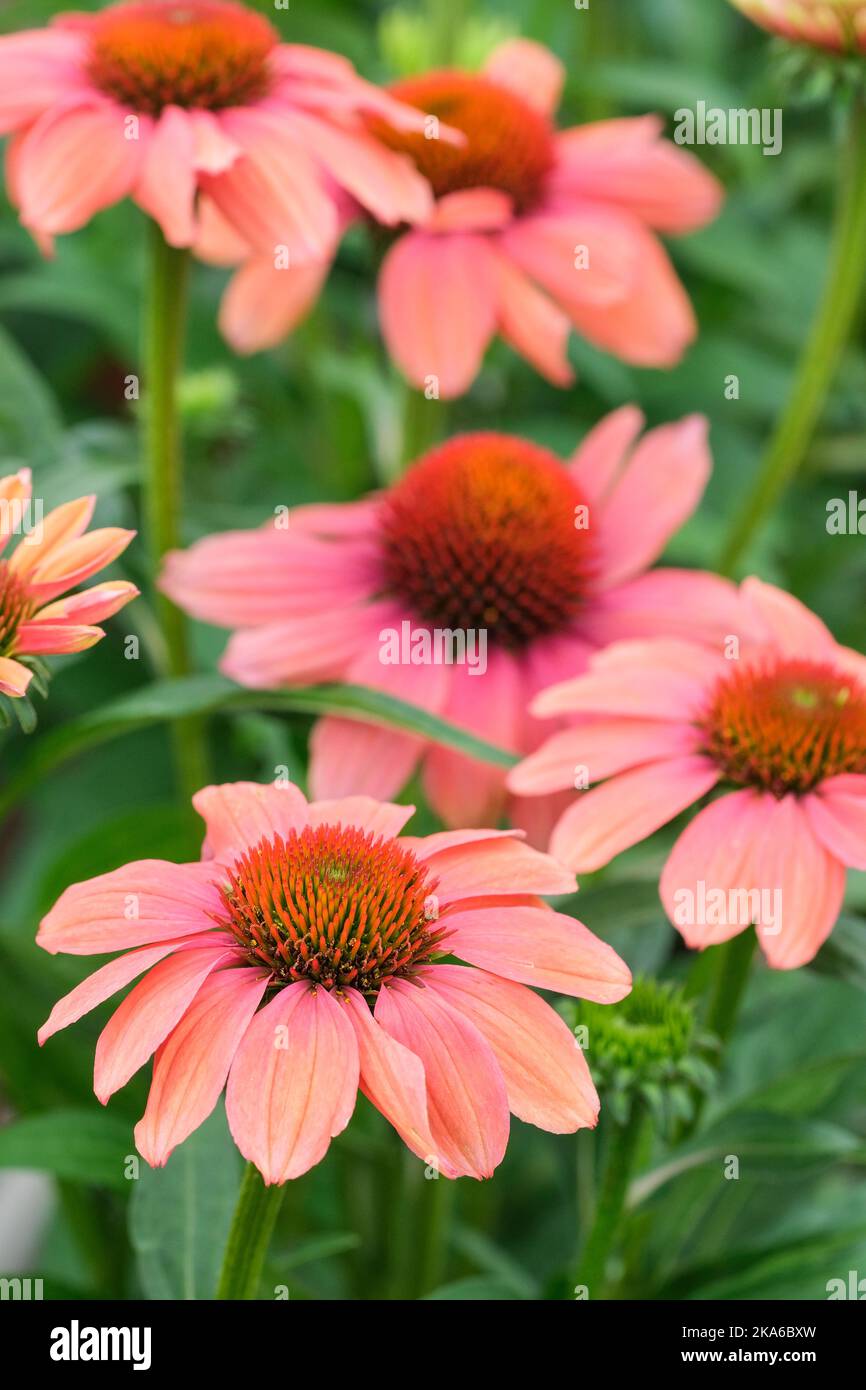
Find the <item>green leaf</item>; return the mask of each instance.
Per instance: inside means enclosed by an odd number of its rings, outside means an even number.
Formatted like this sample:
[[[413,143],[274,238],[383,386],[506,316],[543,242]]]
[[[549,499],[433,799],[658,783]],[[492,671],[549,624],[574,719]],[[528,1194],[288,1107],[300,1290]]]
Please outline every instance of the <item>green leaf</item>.
[[[860,989],[866,991],[866,920],[851,914],[843,914],[838,920],[831,935],[811,963],[810,968],[818,973],[856,985]]]
[[[239,1188],[241,1160],[229,1133],[222,1106],[174,1152],[163,1169],[143,1168],[132,1197],[130,1209],[130,1238],[136,1254],[140,1283],[147,1299],[178,1300],[198,1300],[214,1298],[219,1271]]]
[[[129,1185],[124,1173],[125,1160],[134,1149],[129,1124],[97,1108],[90,1110],[67,1109],[50,1111],[23,1117],[0,1130],[0,1167],[34,1169],[47,1172],[58,1178],[76,1181],[89,1185],[127,1189]]]
[[[45,735],[30,751],[19,755],[17,765],[0,798],[0,818],[37,783],[74,756],[90,748],[143,728],[190,715],[232,714],[240,711],[259,710],[288,714],[334,714],[413,733],[480,760],[506,768],[518,761],[513,755],[421,709],[379,691],[352,685],[328,685],[270,691],[243,689],[217,674],[162,681],[120,698]]]
[[[441,1286],[425,1297],[425,1301],[515,1301],[520,1297],[515,1293],[513,1285],[508,1282],[485,1276],[469,1277]]]
[[[12,471],[20,460],[36,465],[50,463],[60,448],[61,424],[58,406],[42,377],[6,333],[0,328],[0,464],[0,474]],[[37,479],[36,495],[39,496]]]
[[[826,1299],[829,1279],[836,1277],[846,1278],[851,1268],[860,1268],[866,1244],[866,1225],[840,1231],[822,1231],[808,1237],[755,1248],[743,1248],[727,1253],[722,1259],[680,1270],[672,1281],[655,1290],[654,1297],[662,1299],[814,1299]]]

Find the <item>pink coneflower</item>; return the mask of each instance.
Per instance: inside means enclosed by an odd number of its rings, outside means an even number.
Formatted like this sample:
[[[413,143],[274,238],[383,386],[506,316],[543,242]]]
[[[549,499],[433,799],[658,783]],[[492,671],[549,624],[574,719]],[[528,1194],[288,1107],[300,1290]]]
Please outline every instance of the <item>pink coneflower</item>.
[[[205,788],[193,800],[207,827],[202,864],[141,861],[69,888],[42,923],[37,941],[48,951],[84,955],[128,949],[58,1002],[39,1034],[41,1043],[147,971],[110,1020],[96,1045],[95,1092],[104,1103],[156,1052],[149,1102],[135,1132],[138,1148],[150,1164],[159,1166],[213,1109],[225,1085],[228,1120],[238,1147],[269,1183],[282,1183],[318,1163],[352,1116],[359,1085],[415,1153],[447,1176],[489,1176],[505,1154],[510,1113],[558,1134],[595,1124],[599,1105],[588,1067],[567,1026],[526,984],[602,1002],[615,1002],[630,992],[630,972],[614,951],[575,920],[552,911],[536,895],[573,891],[572,875],[512,835],[486,831],[397,838],[414,809],[357,797],[308,804],[297,787],[242,784]],[[439,963],[447,953],[479,968]]]
[[[473,382],[491,340],[497,333],[549,380],[564,387],[573,379],[566,346],[571,327],[600,348],[636,365],[662,367],[676,363],[696,333],[691,305],[655,233],[681,234],[700,227],[716,215],[722,197],[718,183],[693,156],[661,139],[661,122],[652,116],[605,121],[558,132],[552,122],[563,80],[563,65],[542,45],[515,39],[496,49],[482,75],[448,70],[401,81],[390,89],[392,96],[448,123],[468,137],[462,146],[406,130],[374,123],[378,138],[412,158],[437,198],[427,218],[398,238],[385,257],[379,281],[380,320],[388,351],[413,386],[437,389],[442,398],[461,395]],[[306,312],[319,289],[306,277],[275,273],[269,261],[252,259],[229,289],[221,317],[222,328],[237,351],[252,351],[278,342]]]
[[[567,467],[554,453],[520,438],[496,434],[461,435],[423,457],[388,491],[352,504],[298,508],[287,531],[264,529],[210,537],[168,557],[160,586],[181,608],[206,621],[235,629],[220,668],[244,686],[264,687],[338,680],[380,689],[439,715],[514,753],[529,752],[547,730],[526,714],[527,703],[541,688],[583,669],[592,650],[619,637],[710,629],[717,636],[731,629],[736,602],[734,586],[713,576],[671,569],[644,573],[702,496],[711,466],[704,419],[696,417],[652,430],[638,442],[643,416],[626,406],[594,428]],[[321,797],[360,791],[385,798],[398,792],[422,757],[425,793],[440,816],[450,826],[495,823],[505,807],[504,771],[411,736],[342,718],[320,719],[312,738],[311,787]],[[468,659],[451,663],[407,657],[401,639],[407,625],[413,633],[465,633]],[[531,800],[510,804],[511,819],[544,843],[562,798],[543,805]],[[400,658],[386,647],[391,633],[401,635]],[[486,643],[485,670],[472,656]]]
[[[313,48],[282,44],[267,18],[230,0],[132,0],[92,14],[61,15],[47,28],[0,38],[0,133],[13,133],[8,162],[10,192],[25,225],[42,240],[81,228],[96,212],[129,196],[157,221],[171,246],[189,246],[197,238],[200,212],[210,206],[249,246],[273,258],[281,247],[294,264],[329,256],[337,239],[339,194],[348,192],[386,225],[423,217],[430,206],[430,190],[409,159],[385,148],[371,134],[365,122],[378,117],[385,128],[419,128],[424,118],[360,78],[345,58]]]
[[[755,22],[771,32],[796,42],[804,42],[823,48],[840,52],[863,52],[866,48],[866,0],[732,0],[733,4]]]
[[[535,712],[580,721],[552,738],[508,776],[512,789],[523,794],[547,794],[572,784],[575,764],[586,766],[597,787],[583,793],[563,815],[551,838],[551,852],[578,872],[598,869],[719,787],[726,792],[699,811],[677,841],[662,872],[660,891],[665,909],[690,946],[703,947],[727,940],[754,922],[767,960],[777,968],[793,968],[811,960],[834,926],[843,899],[846,866],[866,870],[866,657],[838,645],[821,621],[794,598],[753,578],[742,583],[742,629],[732,632],[725,656],[689,642],[661,640],[615,644],[592,660],[588,674],[545,691],[534,703]]]
[[[26,659],[81,651],[95,644],[106,634],[94,624],[111,616],[139,593],[135,585],[120,580],[102,583],[75,595],[67,592],[108,565],[124,551],[135,533],[117,528],[106,528],[86,533],[97,500],[90,496],[60,506],[43,517],[31,504],[31,473],[27,468],[0,480],[0,556],[13,535],[22,536],[10,558],[0,558],[0,693],[16,698],[25,695],[33,674]]]

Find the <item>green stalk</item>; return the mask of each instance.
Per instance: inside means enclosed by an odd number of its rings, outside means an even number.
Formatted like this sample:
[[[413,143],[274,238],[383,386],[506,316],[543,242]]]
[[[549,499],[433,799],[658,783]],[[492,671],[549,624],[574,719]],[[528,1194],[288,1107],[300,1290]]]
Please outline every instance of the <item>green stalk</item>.
[[[248,1163],[244,1174],[227,1242],[216,1295],[217,1300],[254,1300],[257,1294],[262,1271],[279,1209],[284,1196],[284,1185],[266,1186],[254,1164]]]
[[[758,938],[754,928],[749,928],[717,947],[709,954],[704,952],[698,959],[705,968],[701,973],[701,979],[707,978],[708,1002],[704,1021],[709,1032],[715,1034],[723,1048],[732,1035],[748,982]],[[678,1144],[693,1134],[698,1125],[706,1098],[705,1092],[694,1086],[691,1091],[692,1111],[690,1119],[678,1127],[675,1138]]]
[[[866,102],[859,96],[852,100],[841,164],[837,207],[826,281],[820,303],[798,365],[786,405],[778,421],[752,489],[735,519],[722,553],[720,568],[725,575],[733,573],[750,541],[802,465],[826,402],[846,345],[850,338],[860,305],[866,258]]]
[[[646,1128],[647,1114],[644,1104],[639,1098],[634,1098],[626,1121],[622,1124],[615,1123],[611,1129],[605,1159],[604,1172],[598,1194],[593,1222],[581,1253],[575,1283],[586,1287],[590,1299],[604,1299],[606,1295],[606,1267],[618,1234],[629,1184]]]
[[[177,383],[182,364],[190,259],[188,250],[169,247],[157,222],[149,223],[149,266],[144,324],[144,506],[151,575],[155,584],[166,552],[179,547],[181,539],[180,518],[183,501],[181,448],[177,409]],[[207,763],[201,721],[187,719],[172,725],[172,736],[178,787],[187,797],[207,782]],[[167,597],[157,593],[155,603],[164,645],[164,670],[171,676],[189,675],[191,669],[186,618]]]
[[[418,1200],[417,1275],[417,1296],[422,1297],[437,1288],[442,1282],[447,1254],[449,1227],[454,1203],[454,1182],[440,1175],[436,1178],[423,1181]]]

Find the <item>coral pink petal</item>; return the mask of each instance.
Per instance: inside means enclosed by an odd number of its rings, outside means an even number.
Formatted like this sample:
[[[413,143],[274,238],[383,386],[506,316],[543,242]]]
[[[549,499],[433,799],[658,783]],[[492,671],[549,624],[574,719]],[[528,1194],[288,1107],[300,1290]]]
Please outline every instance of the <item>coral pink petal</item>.
[[[424,738],[385,727],[334,716],[325,716],[317,721],[310,739],[309,783],[312,795],[317,798],[348,796],[354,789],[381,800],[397,795],[409,780],[426,745]]]
[[[364,132],[343,130],[336,124],[296,110],[287,117],[288,126],[306,149],[312,151],[339,185],[349,193],[381,223],[391,226],[404,222],[414,223],[425,220],[433,208],[433,199],[429,185],[409,157],[393,152]]]
[[[100,954],[188,936],[214,927],[213,916],[223,907],[212,864],[177,864],[169,861],[142,860],[67,888],[41,923],[36,942],[51,954],[59,952],[76,955]]]
[[[349,1122],[355,1105],[359,1079],[359,1058],[355,1032],[344,1011],[325,989],[312,990],[306,982],[287,986],[253,1018],[238,1049],[228,1079],[226,1107],[230,1130],[241,1153],[256,1165],[266,1184],[282,1183],[309,1170],[324,1157],[332,1137],[341,1132]]]
[[[52,1035],[72,1024],[123,988],[144,971],[173,952],[199,945],[216,944],[220,938],[213,932],[199,936],[170,941],[128,952],[104,965],[57,1002],[37,1035],[40,1046]]]
[[[403,845],[407,848],[411,848],[417,857],[426,861],[435,855],[454,848],[502,838],[514,842],[522,838],[522,832],[512,829],[499,830],[480,828],[444,831],[421,837],[403,837]]]
[[[445,718],[483,739],[507,750],[518,748],[523,718],[521,670],[510,653],[494,648],[488,651],[487,670],[481,675],[473,675],[467,666],[451,666],[451,685],[448,702],[443,712]],[[504,768],[469,757],[439,746],[432,746],[425,757],[423,777],[425,791],[434,809],[445,824],[453,828],[494,824],[498,821],[504,801]]]
[[[31,582],[31,592],[45,602],[81,583],[111,563],[127,548],[136,533],[118,528],[104,528],[89,533],[52,549],[34,571]],[[20,551],[19,547],[13,562]]]
[[[359,792],[378,797],[390,797],[399,792],[411,774],[425,745],[425,739],[360,721],[329,717],[317,724],[311,743],[310,784],[314,797],[337,797]],[[439,713],[446,702],[451,678],[451,669],[445,665],[423,666],[401,662],[383,663],[380,657],[380,643],[378,639],[360,653],[345,672],[346,683],[378,689],[419,708]]]
[[[250,259],[250,246],[216,207],[212,200],[200,193],[197,202],[197,235],[193,250],[196,258],[206,263],[224,267],[235,266]],[[274,264],[273,248],[270,253],[254,257],[273,268]],[[224,172],[220,169],[213,172]]]
[[[379,992],[374,1019],[384,1030],[420,1058],[425,1072],[430,1123],[435,1143],[432,1160],[444,1172],[446,1166],[462,1174],[479,1178],[490,1177],[504,1156],[509,1132],[509,1112],[505,1083],[493,1050],[473,1023],[441,1000],[431,989],[399,982]]]
[[[660,895],[667,915],[690,947],[702,949],[729,939],[744,929],[752,919],[749,913],[744,916],[728,911],[698,911],[702,894],[725,893],[726,903],[735,904],[736,899],[726,897],[733,891],[746,894],[755,886],[753,871],[753,847],[763,833],[767,798],[750,788],[723,795],[698,813],[678,838],[665,864],[660,881]]]
[[[236,141],[232,140],[224,130],[219,115],[202,109],[188,109],[187,114],[192,129],[194,145],[194,162],[196,170],[204,173],[219,174],[230,168],[242,154],[241,148]]]
[[[677,235],[692,231],[711,221],[719,212],[724,195],[721,185],[693,154],[661,138],[661,123],[654,115],[589,123],[560,133],[557,137],[557,161],[549,182],[550,191],[557,197],[588,198],[619,205],[656,230]]]
[[[429,235],[412,231],[399,238],[384,260],[379,281],[379,306],[381,326],[389,352],[410,383],[419,389],[434,385],[442,399],[461,395],[471,384],[479,370],[486,348],[496,328],[496,265],[486,239],[472,234]]]
[[[461,190],[447,194],[437,199],[434,207],[424,224],[425,230],[440,233],[453,232],[494,231],[507,225],[513,217],[513,201],[507,194],[495,189],[482,187]]]
[[[644,423],[644,414],[635,405],[625,405],[605,416],[586,436],[570,460],[569,470],[576,485],[592,503],[599,504],[611,490],[625,463],[626,457],[639,436]]]
[[[261,256],[249,259],[232,278],[222,300],[219,313],[219,327],[230,347],[237,353],[245,355],[275,347],[305,319],[316,303],[331,267],[329,260],[303,262],[276,269],[273,256]]]
[[[712,462],[707,443],[708,427],[705,417],[694,415],[678,423],[654,428],[638,443],[621,474],[599,508],[593,532],[605,588],[622,582],[647,569],[663,550],[668,541],[697,508],[711,474]]]
[[[253,627],[297,616],[305,616],[355,602],[372,592],[375,584],[364,549],[353,543],[337,545],[315,536],[281,529],[270,523],[258,529],[224,533],[205,537],[186,550],[169,552],[165,559],[159,587],[179,606],[200,620],[228,628]]]
[[[47,561],[52,552],[83,535],[92,519],[96,501],[95,496],[89,495],[64,504],[52,510],[44,519],[41,526],[19,546],[12,563],[12,567],[19,578],[31,575]]]
[[[196,237],[195,210],[196,182],[195,163],[196,159],[195,134],[189,113],[177,106],[170,105],[165,107],[155,125],[146,147],[139,175],[133,193],[134,199],[160,226],[167,242],[174,247],[189,247]]]
[[[231,864],[247,849],[257,845],[263,839],[273,839],[277,834],[287,839],[292,831],[300,832],[307,823],[307,802],[301,791],[292,783],[266,785],[255,783],[239,783],[207,786],[193,796],[193,806],[206,823],[206,836],[202,852],[202,859],[212,859]]]
[[[162,1166],[178,1144],[182,1142],[210,1115],[224,1087],[236,1052],[268,985],[268,971],[245,968],[219,971],[206,978],[196,997],[157,1053],[146,1109],[135,1129],[136,1147],[152,1167]]]
[[[25,134],[16,155],[16,192],[24,225],[43,234],[70,233],[82,227],[97,212],[123,199],[133,188],[147,141],[147,118],[141,117],[140,139],[127,139],[125,133],[126,112],[111,103],[46,111]]]
[[[141,982],[126,996],[101,1033],[96,1048],[94,1066],[94,1091],[103,1105],[148,1060],[185,1013],[207,976],[219,965],[238,957],[239,949],[222,944],[178,952],[153,967]]]
[[[581,616],[582,629],[599,646],[642,637],[667,636],[686,641],[692,640],[723,651],[727,637],[740,635],[743,630],[743,614],[738,589],[731,581],[709,572],[665,568],[651,571],[606,591],[593,594],[593,602]]]
[[[33,621],[40,624],[52,620],[88,624],[104,620],[113,615],[140,594],[135,584],[124,581],[107,581],[79,593],[67,596],[39,611]]]
[[[538,43],[527,39],[515,38],[499,43],[485,63],[484,74],[492,81],[510,90],[532,107],[546,115],[552,115],[558,107],[565,79],[565,66],[549,49]]]
[[[655,718],[683,722],[701,708],[714,679],[726,669],[725,659],[694,643],[662,638],[648,641],[623,641],[608,648],[594,657],[587,673],[554,686],[537,696],[532,705],[532,712],[540,717],[585,713]]]
[[[22,527],[22,523],[27,517],[27,502],[31,495],[31,469],[23,468],[12,474],[0,478],[0,500],[5,504],[0,510],[0,553],[4,549],[11,536],[19,534]]]
[[[549,895],[573,893],[576,889],[575,877],[553,858],[532,848],[521,840],[503,837],[453,846],[425,856],[425,860],[439,881],[437,895],[442,903],[459,903],[459,899],[516,894]]]
[[[347,666],[378,629],[375,605],[367,607],[338,607],[234,632],[219,664],[222,672],[242,685],[258,688],[269,688],[292,683],[304,684],[344,679]]]
[[[507,779],[509,790],[519,795],[534,796],[570,789],[582,789],[637,765],[696,752],[699,744],[698,732],[687,724],[676,724],[658,720],[598,718],[582,721],[576,726],[559,731],[546,740],[538,750],[509,772]]]
[[[630,228],[632,273],[628,290],[613,302],[605,304],[570,302],[566,304],[574,325],[590,342],[630,364],[642,367],[669,368],[677,364],[696,336],[697,323],[691,303],[660,241],[636,221]]]
[[[17,654],[68,654],[85,650],[93,646],[105,635],[102,629],[97,627],[58,623],[54,624],[40,620],[21,624],[16,633],[15,648]]]
[[[848,867],[866,871],[866,775],[846,774],[827,779],[816,788],[814,792],[802,798],[801,804],[813,832],[826,850]]]
[[[509,980],[603,1003],[617,1002],[631,989],[631,975],[626,965],[612,948],[575,919],[542,906],[496,904],[448,915],[447,922],[452,933],[447,940],[447,949],[461,959]]]
[[[243,150],[243,155],[221,174],[200,174],[200,185],[226,219],[253,250],[273,256],[276,247],[285,247],[291,259],[320,261],[331,257],[339,231],[335,202],[326,189],[315,162],[303,145],[286,129],[279,113],[258,108],[235,108],[222,114],[221,123],[224,133]]]
[[[510,1110],[520,1119],[553,1133],[568,1133],[597,1124],[599,1101],[584,1055],[564,1020],[541,998],[525,986],[498,978],[482,970],[439,964],[422,973],[426,985],[472,1021],[492,1047],[504,1077]]]
[[[608,214],[603,208],[588,205],[570,210],[546,210],[517,218],[500,236],[499,245],[508,257],[553,297],[574,323],[580,314],[591,311],[603,322],[606,313],[625,302],[625,297],[633,293],[643,244],[641,232],[616,215]]]
[[[45,110],[87,95],[90,89],[83,69],[83,46],[80,37],[56,28],[6,34],[0,40],[0,135],[7,134],[30,124]]]
[[[430,1127],[424,1066],[418,1056],[390,1035],[375,1020],[364,998],[356,989],[345,989],[339,998],[355,1031],[360,1059],[360,1089],[393,1126],[411,1151],[429,1165],[433,1162],[437,1147]],[[438,1156],[441,1170],[448,1177],[458,1176],[452,1167],[444,1162],[441,1152]]]
[[[33,675],[32,671],[11,658],[5,657],[0,657],[0,693],[15,698],[23,696],[26,692]]]
[[[571,327],[569,317],[520,270],[506,256],[497,256],[497,293],[498,327],[503,338],[538,371],[554,384],[563,387],[572,384],[575,375],[568,359],[568,343]]]
[[[815,655],[828,655],[836,647],[832,636],[824,623],[801,602],[788,593],[755,577],[750,577],[743,581],[740,590],[744,609],[753,620],[756,640],[770,643],[787,656],[801,657],[805,651]]]
[[[824,847],[812,830],[807,813],[800,800],[790,795],[779,799],[767,796],[765,835],[753,848],[754,876],[758,884],[772,890],[778,887],[782,910],[781,931],[758,927],[758,937],[767,962],[774,968],[791,969],[808,963],[814,958],[838,919],[845,893],[846,873],[844,864]]]
[[[620,774],[599,786],[582,793],[557,824],[551,840],[550,851],[578,873],[595,871],[610,862],[615,856],[649,836],[705,795],[720,779],[719,769],[704,756],[683,756],[645,764]]]
[[[313,827],[326,824],[333,825],[354,826],[362,830],[386,838],[396,838],[415,811],[415,806],[383,802],[366,795],[356,795],[341,798],[311,801],[308,810],[308,824]]]

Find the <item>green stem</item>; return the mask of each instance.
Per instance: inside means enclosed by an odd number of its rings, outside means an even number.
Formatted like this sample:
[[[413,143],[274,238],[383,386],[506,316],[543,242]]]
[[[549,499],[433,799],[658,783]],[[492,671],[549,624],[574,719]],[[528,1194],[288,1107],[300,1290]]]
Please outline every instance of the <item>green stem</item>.
[[[419,1228],[417,1240],[417,1296],[422,1297],[437,1288],[442,1281],[448,1246],[448,1235],[454,1197],[454,1182],[440,1175],[436,1178],[424,1181],[419,1196]]]
[[[629,1184],[646,1126],[647,1114],[642,1101],[634,1099],[626,1123],[614,1125],[610,1134],[605,1159],[605,1169],[598,1195],[593,1222],[582,1251],[575,1283],[586,1287],[590,1298],[603,1299],[605,1295],[605,1277],[608,1260],[618,1232]]]
[[[165,553],[180,546],[180,517],[183,500],[181,451],[177,409],[177,382],[182,363],[190,258],[188,250],[169,247],[157,222],[149,223],[149,271],[144,324],[144,480],[146,528],[152,579],[157,580]],[[183,794],[190,795],[208,780],[201,721],[183,720],[173,725],[172,734],[178,783]],[[191,672],[186,618],[167,597],[157,594],[155,600],[164,646],[164,666],[167,673],[178,677]]]
[[[719,565],[723,573],[732,574],[753,536],[801,466],[826,403],[841,357],[852,332],[861,299],[866,243],[866,103],[859,96],[852,101],[841,165],[838,198],[827,276],[821,300],[798,365],[786,405],[779,419],[751,491],[735,519]]]
[[[217,1300],[254,1300],[257,1294],[262,1271],[278,1212],[284,1196],[284,1187],[280,1185],[266,1186],[254,1165],[248,1162],[241,1186],[227,1242],[216,1295]]]

